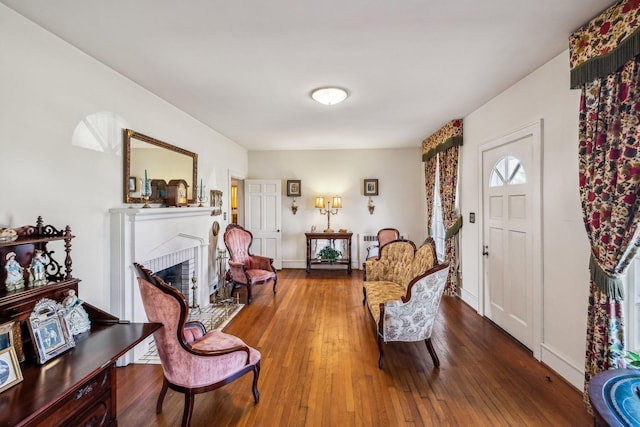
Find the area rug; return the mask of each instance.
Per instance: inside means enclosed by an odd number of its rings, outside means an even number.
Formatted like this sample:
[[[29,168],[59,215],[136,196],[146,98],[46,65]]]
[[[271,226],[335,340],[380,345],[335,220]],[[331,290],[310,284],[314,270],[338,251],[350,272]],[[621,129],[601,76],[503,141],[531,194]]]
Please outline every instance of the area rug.
[[[237,315],[244,306],[244,304],[231,303],[230,304],[211,305],[202,309],[191,309],[188,320],[191,321],[197,320],[203,323],[207,331],[214,329],[221,330]],[[149,349],[145,355],[138,359],[135,363],[140,364],[161,364],[154,341],[152,340],[149,345]]]

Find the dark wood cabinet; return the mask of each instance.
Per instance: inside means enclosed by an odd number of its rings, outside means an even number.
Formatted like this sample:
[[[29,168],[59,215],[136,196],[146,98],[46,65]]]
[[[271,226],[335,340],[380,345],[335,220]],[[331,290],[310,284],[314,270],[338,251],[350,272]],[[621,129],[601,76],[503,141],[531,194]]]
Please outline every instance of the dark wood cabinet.
[[[83,303],[92,323],[90,331],[74,336],[76,346],[42,365],[36,362],[35,353],[26,322],[36,303],[43,298],[61,301],[72,288],[79,296],[78,287],[80,280],[72,277],[71,244],[72,235],[68,226],[62,232],[51,226],[45,226],[39,216],[36,226],[19,227],[17,240],[10,242],[0,242],[1,265],[0,284],[4,284],[6,279],[5,264],[7,253],[16,253],[23,268],[27,267],[36,250],[41,250],[48,256],[47,273],[48,285],[8,291],[3,286],[0,290],[0,322],[19,321],[21,325],[23,346],[25,359],[21,366],[24,381],[0,393],[0,426],[57,426],[61,425],[88,426],[116,426],[116,360],[158,329],[162,325],[149,323],[129,324],[87,303]],[[51,247],[51,242],[59,242],[63,249],[64,260],[60,263],[56,260],[57,250]]]

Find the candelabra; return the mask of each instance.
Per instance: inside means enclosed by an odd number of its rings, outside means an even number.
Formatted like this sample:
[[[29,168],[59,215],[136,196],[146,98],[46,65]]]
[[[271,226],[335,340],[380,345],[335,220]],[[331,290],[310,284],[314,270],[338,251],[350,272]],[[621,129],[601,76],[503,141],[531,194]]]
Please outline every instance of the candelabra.
[[[335,195],[332,200],[327,200],[325,209],[325,197],[317,197],[315,200],[315,207],[319,209],[321,215],[327,215],[327,227],[323,232],[330,233],[334,231],[330,226],[330,221],[331,215],[337,215],[339,208],[342,208],[341,197]]]
[[[148,203],[151,194],[151,190],[150,181],[147,177],[146,170],[145,171],[145,178],[141,179],[141,197],[144,203],[143,208],[150,208],[150,205]]]

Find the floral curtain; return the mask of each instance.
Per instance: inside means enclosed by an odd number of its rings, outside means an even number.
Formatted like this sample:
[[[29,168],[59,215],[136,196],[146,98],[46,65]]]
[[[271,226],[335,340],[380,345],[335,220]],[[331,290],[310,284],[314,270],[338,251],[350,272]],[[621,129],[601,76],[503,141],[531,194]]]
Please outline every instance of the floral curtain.
[[[450,265],[449,275],[445,295],[458,295],[458,290],[457,273],[458,275],[457,235],[462,225],[462,219],[457,210],[456,200],[458,171],[459,147],[463,141],[463,130],[461,118],[451,121],[428,138],[424,140],[422,146],[423,160],[425,164],[425,176],[427,188],[427,211],[428,227],[431,226],[436,164],[439,164],[440,186],[440,194],[442,205],[443,222],[446,230],[445,241],[446,258]],[[435,162],[437,156],[439,161]]]
[[[589,298],[587,328],[584,399],[589,406],[588,383],[597,372],[613,368],[624,367],[624,326],[622,311],[623,290],[620,275],[624,273],[640,245],[640,196],[640,54],[639,33],[640,0],[624,0],[611,7],[577,31],[570,38],[572,87],[581,87],[579,126],[579,183],[584,223],[591,246]]]
[[[439,161],[440,167],[439,174],[440,194],[444,227],[447,231],[445,238],[445,254],[450,266],[449,273],[445,290],[446,295],[453,296],[458,294],[457,267],[457,234],[460,228],[461,220],[456,205],[458,170],[459,146],[454,146],[443,152],[439,153]]]
[[[424,162],[425,178],[426,202],[427,223],[426,226],[427,230],[429,230],[428,235],[432,237],[432,232],[431,227],[433,216],[433,212],[434,194],[436,173],[437,163],[437,157],[435,156],[430,158]]]

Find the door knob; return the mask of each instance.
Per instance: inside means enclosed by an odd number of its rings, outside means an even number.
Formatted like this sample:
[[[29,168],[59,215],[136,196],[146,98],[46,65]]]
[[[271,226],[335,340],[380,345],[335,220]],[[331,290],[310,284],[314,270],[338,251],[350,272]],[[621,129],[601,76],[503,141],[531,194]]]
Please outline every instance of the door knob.
[[[488,245],[484,245],[482,255],[484,256],[488,256],[489,254],[488,249]]]

